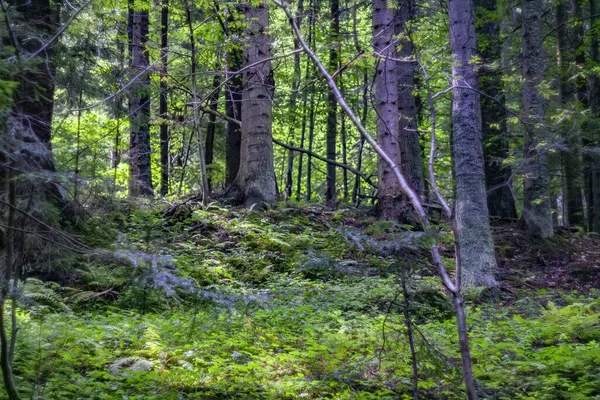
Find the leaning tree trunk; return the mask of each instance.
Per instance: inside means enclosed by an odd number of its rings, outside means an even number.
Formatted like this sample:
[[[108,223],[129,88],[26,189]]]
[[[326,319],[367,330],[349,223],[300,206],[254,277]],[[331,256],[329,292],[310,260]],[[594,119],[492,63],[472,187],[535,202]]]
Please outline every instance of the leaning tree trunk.
[[[329,63],[329,68],[332,75],[337,70],[339,63],[338,59],[340,22],[339,17],[340,12],[339,7],[339,0],[330,0],[330,40]],[[328,97],[327,126],[327,136],[326,141],[327,155],[327,159],[336,161],[337,123],[337,104],[335,96],[331,89],[329,90]],[[334,206],[336,201],[336,167],[332,164],[327,164],[326,189],[326,201],[328,206]]]
[[[546,151],[541,147],[543,133],[542,128],[544,113],[543,99],[539,87],[542,80],[545,67],[543,57],[541,44],[542,36],[542,19],[543,5],[541,0],[522,0],[523,59],[522,63],[524,83],[522,91],[525,126],[524,151],[524,185],[523,218],[526,227],[530,235],[535,237],[548,238],[553,236],[553,228],[550,193],[550,177]]]
[[[129,178],[129,195],[133,197],[138,196],[153,196],[153,191],[151,171],[150,124],[150,91],[149,56],[146,46],[148,39],[149,23],[148,12],[145,4],[135,4],[133,0],[129,0],[129,24],[130,46],[130,66],[133,74],[132,79],[137,76],[136,83],[132,86],[129,94],[130,130],[130,146],[129,163],[130,167]]]
[[[500,26],[495,14],[498,6],[497,0],[475,0],[476,11],[481,11],[481,23],[477,24],[476,31],[478,36],[482,39],[479,45],[479,53],[484,63],[480,77],[480,89],[486,96],[481,97],[482,131],[484,144],[485,176],[488,193],[487,202],[490,216],[506,218],[517,218],[515,203],[509,183],[510,176],[512,172],[510,167],[503,165],[509,154],[507,131],[504,89],[501,70],[492,65],[498,64],[501,58],[501,45]]]
[[[244,51],[242,109],[241,113],[242,131],[240,166],[233,188],[234,196],[238,202],[250,207],[254,205],[261,206],[275,202],[278,198],[275,179],[272,137],[272,99],[274,92],[274,85],[273,74],[270,59],[270,38],[267,33],[269,25],[268,8],[263,2],[255,6],[249,5],[245,6],[246,23],[245,34],[247,41]]]
[[[474,62],[477,52],[474,5],[472,0],[451,0],[449,4],[450,42],[453,56],[452,79],[453,88],[452,107],[452,119],[453,127],[452,144],[456,191],[454,218],[457,247],[462,265],[462,281],[464,285],[471,284],[475,286],[496,287],[498,284],[495,278],[496,262],[490,227],[486,196],[484,164],[482,144],[481,112],[480,97]]]
[[[399,30],[396,26],[399,22],[396,10],[388,6],[388,0],[374,0],[373,5],[373,46],[378,56],[375,67],[374,90],[373,103],[376,115],[377,136],[379,144],[396,165],[401,165],[401,156],[399,140],[399,122],[400,116],[398,103],[399,99],[399,64],[396,60],[398,56],[396,49],[395,35]],[[390,165],[383,160],[379,159],[378,166],[378,201],[377,210],[379,217],[383,219],[408,221],[410,214],[411,208]]]

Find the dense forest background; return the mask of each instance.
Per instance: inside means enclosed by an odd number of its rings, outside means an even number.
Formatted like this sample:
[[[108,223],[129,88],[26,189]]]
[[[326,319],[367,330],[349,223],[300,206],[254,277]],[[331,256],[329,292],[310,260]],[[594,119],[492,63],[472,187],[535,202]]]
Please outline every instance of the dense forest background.
[[[261,398],[592,399],[600,396],[600,253],[600,37],[596,0],[423,0],[298,0],[292,1],[92,0],[80,2],[40,0],[0,0],[0,256],[0,365],[7,399],[104,398]]]

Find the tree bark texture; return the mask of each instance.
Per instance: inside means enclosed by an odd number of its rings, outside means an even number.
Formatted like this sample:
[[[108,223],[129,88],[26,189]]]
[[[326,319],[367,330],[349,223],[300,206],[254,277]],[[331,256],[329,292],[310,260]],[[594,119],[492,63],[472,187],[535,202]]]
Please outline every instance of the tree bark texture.
[[[415,63],[398,63],[399,81],[398,104],[400,114],[399,125],[399,133],[398,137],[400,146],[402,168],[414,190],[420,195],[424,195],[424,180],[423,165],[421,157],[422,153],[417,130],[416,101],[414,94],[415,86]],[[415,12],[415,0],[403,0],[396,7],[396,17],[399,21],[394,27],[399,30],[396,34],[399,38],[398,55],[400,59],[414,59],[414,46],[410,36],[410,22]]]
[[[339,16],[340,12],[339,7],[339,0],[330,0],[330,39],[329,62],[329,69],[332,74],[339,68],[339,44],[340,22]],[[336,161],[337,125],[337,103],[334,93],[330,90],[328,94],[327,123],[327,136],[326,140],[327,158]],[[334,206],[336,201],[336,166],[328,164],[327,168],[326,185],[326,201],[329,206]]]
[[[274,93],[274,83],[270,55],[269,18],[267,6],[262,3],[255,6],[246,6],[245,11],[247,25],[245,32],[247,43],[244,51],[242,109],[241,113],[242,129],[240,168],[234,183],[234,192],[238,202],[242,203],[249,207],[254,205],[261,206],[275,202],[278,198],[275,178],[273,154],[272,133],[272,97]]]
[[[545,68],[542,51],[542,46],[539,45],[542,39],[542,19],[543,5],[540,0],[522,0],[523,59],[522,63],[524,83],[522,91],[524,120],[526,124],[526,129],[524,141],[524,183],[523,220],[530,235],[535,237],[548,238],[553,236],[553,229],[550,192],[550,177],[546,151],[539,146],[543,139],[544,102],[539,89]]]
[[[454,218],[457,247],[462,266],[462,284],[495,288],[498,284],[495,278],[496,262],[490,227],[486,196],[484,164],[482,144],[481,111],[480,99],[474,61],[477,52],[474,5],[472,0],[449,0],[450,42],[453,56],[452,79],[452,122],[453,128],[452,145],[455,176],[456,183]]]
[[[130,146],[129,163],[130,167],[129,178],[129,195],[133,197],[140,196],[153,196],[153,191],[150,160],[151,155],[150,140],[150,75],[147,71],[149,66],[149,57],[146,45],[148,40],[149,24],[148,12],[145,7],[142,0],[139,4],[135,4],[134,0],[129,0],[130,66],[133,76],[139,76],[131,88],[129,95],[130,139]]]
[[[395,34],[400,31],[397,10],[385,0],[374,0],[373,5],[373,45],[376,52],[380,57],[376,59],[373,104],[376,114],[377,138],[379,144],[397,166],[402,164],[400,144],[400,112],[399,101],[400,79],[400,63],[394,60],[398,58]],[[408,221],[410,214],[411,208],[389,164],[380,159],[378,163],[378,199],[377,212],[379,217],[383,219]]]
[[[505,99],[503,94],[504,86],[502,80],[502,71],[491,65],[499,65],[502,50],[499,22],[496,18],[497,6],[497,0],[475,0],[476,11],[481,11],[480,23],[476,26],[476,32],[478,36],[478,51],[484,63],[480,76],[480,90],[489,97],[481,96],[482,131],[484,146],[485,174],[487,189],[487,203],[490,216],[509,218],[517,218],[515,203],[511,189],[507,184],[512,172],[510,167],[503,165],[503,161],[509,157],[509,146],[507,134]]]
[[[239,170],[240,164],[241,126],[232,122],[228,121],[226,133],[226,175],[225,184],[228,186],[234,182]],[[229,11],[229,15],[226,22],[227,29],[225,33],[229,40],[228,47],[229,49],[226,54],[227,71],[236,71],[242,70],[243,48],[239,40],[242,35],[242,31],[235,22],[235,16],[240,10],[237,6]],[[227,76],[229,80],[226,87],[225,96],[226,117],[242,121],[242,75],[237,73],[232,76],[228,72]]]

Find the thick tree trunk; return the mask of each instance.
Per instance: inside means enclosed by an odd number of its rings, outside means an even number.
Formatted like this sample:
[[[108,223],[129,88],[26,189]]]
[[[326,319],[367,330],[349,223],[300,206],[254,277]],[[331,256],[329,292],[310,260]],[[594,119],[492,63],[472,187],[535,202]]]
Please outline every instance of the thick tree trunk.
[[[130,46],[130,65],[132,72],[132,77],[140,75],[131,87],[129,95],[130,139],[130,146],[129,163],[130,167],[129,178],[129,195],[133,197],[140,196],[153,196],[151,169],[150,126],[150,75],[147,70],[149,66],[149,56],[146,46],[148,40],[149,24],[148,12],[143,0],[139,4],[135,4],[134,0],[129,0],[129,24]]]
[[[162,0],[161,17],[161,52],[160,97],[159,112],[162,120],[160,127],[160,150],[161,178],[160,193],[164,196],[168,194],[169,186],[169,135],[167,121],[168,104],[167,101],[168,87],[167,83],[168,47],[169,0]]]
[[[234,194],[237,201],[249,207],[255,205],[260,207],[278,200],[274,169],[272,135],[272,99],[274,91],[274,83],[270,57],[270,37],[268,36],[269,18],[267,6],[262,3],[255,6],[246,5],[245,12],[247,26],[245,32],[247,44],[244,50],[242,109],[242,134],[240,168],[234,183]]]
[[[530,235],[535,237],[548,238],[553,236],[553,229],[550,192],[550,174],[545,150],[540,148],[543,133],[542,128],[544,113],[543,99],[540,93],[539,86],[542,80],[544,71],[544,64],[542,48],[539,44],[542,39],[542,19],[543,5],[540,0],[522,0],[523,62],[522,60],[524,82],[523,87],[523,108],[526,131],[524,141],[524,186],[523,219]]]
[[[19,86],[14,92],[14,99],[12,115],[24,129],[32,133],[42,146],[46,147],[48,153],[45,157],[31,160],[37,169],[55,171],[51,150],[51,126],[53,113],[56,69],[53,58],[53,51],[51,46],[39,54],[40,60],[22,71],[18,75]],[[19,32],[14,25],[11,29],[17,30],[16,39],[19,44],[19,52],[35,53],[44,45],[44,41],[35,39],[30,36],[52,37],[55,33],[59,21],[58,10],[52,6],[48,0],[32,0],[30,1],[11,1],[24,20],[35,33],[29,32]]]
[[[453,128],[452,145],[456,187],[454,218],[457,247],[462,267],[462,284],[495,288],[498,284],[495,278],[496,262],[490,227],[486,197],[482,136],[480,98],[474,60],[477,50],[475,31],[475,16],[473,0],[450,0],[449,5],[450,40],[453,57],[452,78],[453,87],[452,106],[452,116]]]
[[[388,5],[388,0],[374,0],[373,5],[373,45],[376,52],[379,56],[376,61],[375,71],[373,103],[376,115],[377,135],[379,145],[396,165],[402,164],[399,140],[399,127],[400,121],[399,97],[400,81],[399,62],[395,61],[398,56],[396,49],[395,35],[399,30],[398,26],[399,20],[396,10]],[[380,158],[378,165],[378,201],[377,212],[380,218],[384,219],[405,221],[409,219],[411,208],[390,165]]]
[[[240,165],[241,126],[228,120],[226,135],[226,175],[225,184],[228,186],[234,182],[238,173]],[[227,71],[240,71],[242,67],[243,52],[243,48],[239,40],[242,35],[242,31],[234,24],[235,18],[232,16],[240,11],[238,7],[230,9],[228,18],[226,21],[226,36],[228,37],[230,50],[226,54]],[[227,77],[229,80],[226,88],[225,97],[226,116],[231,119],[242,120],[242,74],[234,74],[233,76],[228,72]]]
[[[421,157],[422,153],[417,130],[416,103],[414,94],[415,88],[415,63],[398,63],[399,79],[398,105],[399,109],[399,134],[398,138],[400,147],[402,168],[414,190],[420,195],[424,195],[424,182],[423,165]],[[414,15],[415,0],[403,0],[397,7],[397,16],[399,20],[395,27],[399,30],[396,34],[400,37],[398,53],[399,59],[414,59],[414,46],[410,36],[410,28],[409,24]]]
[[[330,40],[329,63],[329,69],[332,74],[337,70],[339,63],[338,55],[339,49],[339,35],[340,23],[339,16],[340,12],[339,7],[339,0],[330,0]],[[327,140],[326,144],[327,150],[327,158],[336,161],[337,125],[337,103],[334,93],[330,90],[328,94],[327,129]],[[336,167],[331,164],[327,164],[326,191],[326,201],[328,206],[335,206],[336,200]]]
[[[501,58],[501,48],[500,25],[496,18],[497,0],[475,0],[476,11],[481,12],[480,22],[476,28],[479,46],[479,53],[484,63],[480,77],[480,87],[482,92],[491,97],[481,96],[482,131],[484,146],[485,174],[487,189],[487,203],[490,216],[509,218],[517,218],[515,202],[510,188],[507,184],[512,172],[509,166],[503,166],[503,161],[507,159],[509,153],[507,133],[504,87],[502,80],[502,72],[491,64],[498,64]]]

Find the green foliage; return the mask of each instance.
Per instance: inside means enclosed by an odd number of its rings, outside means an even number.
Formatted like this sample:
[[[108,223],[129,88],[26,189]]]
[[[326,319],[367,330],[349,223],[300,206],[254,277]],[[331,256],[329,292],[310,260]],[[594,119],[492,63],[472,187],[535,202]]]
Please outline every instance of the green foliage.
[[[358,249],[339,230],[344,221],[332,215],[288,207],[257,213],[212,206],[190,207],[173,213],[145,208],[135,209],[130,218],[113,218],[124,232],[112,250],[101,257],[76,261],[71,288],[29,278],[23,287],[24,298],[35,299],[28,311],[18,310],[20,332],[14,373],[24,396],[43,399],[117,399],[126,398],[191,399],[410,399],[412,383],[403,298],[399,277],[405,274],[410,317],[415,325],[415,341],[419,370],[419,389],[423,399],[463,399],[459,357],[452,306],[438,278],[426,275],[419,263]],[[501,306],[475,298],[477,305],[467,307],[475,373],[484,399],[588,399],[599,395],[600,305],[597,291],[587,295],[542,291],[536,294],[517,293],[513,302]],[[165,272],[194,286],[198,292],[186,291],[172,282],[172,294],[148,278]],[[390,238],[399,227],[379,223],[368,232]],[[166,262],[158,253],[172,255],[173,265]]]

